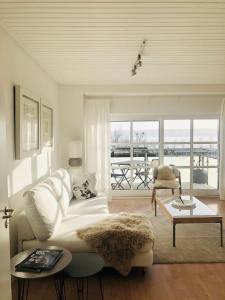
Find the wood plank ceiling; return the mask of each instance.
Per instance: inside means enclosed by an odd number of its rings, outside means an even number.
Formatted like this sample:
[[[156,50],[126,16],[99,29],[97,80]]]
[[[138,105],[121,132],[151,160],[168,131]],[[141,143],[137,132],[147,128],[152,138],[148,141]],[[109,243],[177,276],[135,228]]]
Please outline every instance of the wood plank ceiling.
[[[115,0],[87,0],[83,1],[69,0],[64,1],[54,0],[14,0],[4,1],[0,0],[0,21],[2,25],[26,50],[58,83],[65,84],[225,84],[225,0],[145,0],[141,1]],[[143,65],[136,76],[131,77],[131,71],[139,49],[140,44],[143,39],[148,40],[143,57]]]

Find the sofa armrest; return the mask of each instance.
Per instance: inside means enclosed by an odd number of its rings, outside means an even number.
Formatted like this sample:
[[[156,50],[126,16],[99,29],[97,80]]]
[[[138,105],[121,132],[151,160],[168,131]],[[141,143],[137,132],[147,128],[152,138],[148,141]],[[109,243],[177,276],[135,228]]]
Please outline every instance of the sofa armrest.
[[[19,251],[22,251],[23,249],[23,241],[27,241],[31,240],[36,239],[30,224],[27,218],[25,211],[22,211],[18,217],[17,223],[18,233],[18,247]]]

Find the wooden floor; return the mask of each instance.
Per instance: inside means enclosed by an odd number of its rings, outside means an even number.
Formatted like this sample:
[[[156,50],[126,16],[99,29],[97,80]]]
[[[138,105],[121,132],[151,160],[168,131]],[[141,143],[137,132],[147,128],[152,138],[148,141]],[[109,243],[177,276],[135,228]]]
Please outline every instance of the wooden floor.
[[[127,278],[120,276],[114,269],[105,269],[101,272],[104,285],[104,299],[107,300],[209,300],[225,300],[225,264],[219,263],[212,263],[210,264],[182,264],[154,265],[147,269],[145,276],[137,269],[132,270],[131,274]],[[52,279],[49,278],[44,280],[31,281],[28,300],[55,300],[56,298]],[[137,199],[122,200],[120,199],[112,201],[109,205],[110,212],[114,212],[125,211],[130,212],[143,211],[149,208],[150,203],[148,199]],[[216,198],[211,197],[202,199],[205,203],[220,213],[225,217],[225,201],[220,201]],[[89,279],[89,300],[96,300],[100,299],[97,277],[94,277]],[[71,279],[67,279],[66,284],[67,300],[76,299],[75,282]]]

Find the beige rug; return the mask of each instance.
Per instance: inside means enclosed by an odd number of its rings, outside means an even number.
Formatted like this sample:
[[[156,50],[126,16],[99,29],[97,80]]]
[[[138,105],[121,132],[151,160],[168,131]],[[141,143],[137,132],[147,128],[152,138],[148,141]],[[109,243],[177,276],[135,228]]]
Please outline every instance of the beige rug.
[[[225,230],[223,230],[224,244],[224,248],[220,247],[220,224],[180,224],[176,225],[176,248],[172,247],[172,224],[159,208],[158,210],[158,215],[156,218],[151,210],[149,213],[155,235],[154,256],[154,263],[183,263],[214,262],[225,262]]]

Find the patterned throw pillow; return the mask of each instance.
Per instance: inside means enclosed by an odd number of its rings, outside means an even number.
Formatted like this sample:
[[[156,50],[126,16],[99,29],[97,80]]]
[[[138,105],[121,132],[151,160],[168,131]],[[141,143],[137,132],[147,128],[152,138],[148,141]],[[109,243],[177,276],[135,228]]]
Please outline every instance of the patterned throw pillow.
[[[76,182],[73,186],[73,192],[75,199],[79,200],[82,199],[87,199],[92,198],[97,196],[97,193],[91,183],[90,180],[86,179],[83,183],[79,184],[76,184]]]

